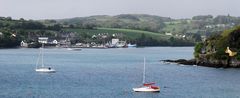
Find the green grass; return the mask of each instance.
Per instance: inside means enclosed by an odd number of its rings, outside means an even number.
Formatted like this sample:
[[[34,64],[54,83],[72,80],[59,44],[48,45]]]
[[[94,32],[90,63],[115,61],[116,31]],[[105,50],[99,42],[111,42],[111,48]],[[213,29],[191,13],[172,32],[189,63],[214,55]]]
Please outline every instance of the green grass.
[[[185,24],[184,22],[184,24],[182,23],[172,22],[172,24],[168,23],[165,23],[166,26],[163,28],[163,31],[168,32],[177,33],[181,34],[184,30],[185,29],[186,30],[185,33],[188,32],[195,33],[199,30],[197,29],[192,29],[192,24],[190,23]]]
[[[132,39],[135,39],[139,37],[143,34],[144,34],[149,37],[152,37],[153,39],[162,40],[166,40],[170,38],[172,36],[168,36],[163,34],[151,32],[138,30],[127,29],[111,28],[98,28],[93,30],[89,29],[65,29],[63,30],[73,32],[84,33],[82,32],[92,35],[100,33],[106,33],[110,34],[121,33],[125,35],[125,37]]]
[[[163,22],[167,25],[172,24],[180,24],[182,22],[180,21],[172,21],[170,22]]]

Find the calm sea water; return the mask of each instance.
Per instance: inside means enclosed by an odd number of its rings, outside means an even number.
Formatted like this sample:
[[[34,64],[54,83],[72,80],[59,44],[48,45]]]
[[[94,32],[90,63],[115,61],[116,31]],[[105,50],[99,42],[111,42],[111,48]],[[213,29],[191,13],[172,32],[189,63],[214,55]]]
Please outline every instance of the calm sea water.
[[[192,55],[193,51],[193,47],[156,47],[152,48],[136,48],[114,49],[84,49],[81,51],[69,51],[65,49],[45,49],[44,59],[46,65],[50,65],[56,69],[57,73],[47,74],[36,73],[34,70],[36,62],[37,61],[39,49],[0,49],[0,98],[240,98],[240,69],[230,69],[212,68],[196,66],[182,66],[174,64],[164,64],[158,61],[164,59],[176,59],[180,58],[189,59],[194,57]],[[142,79],[143,59],[144,55],[146,58],[146,80],[150,82],[155,81],[161,88],[161,93],[137,93],[132,91],[132,88],[141,85]]]

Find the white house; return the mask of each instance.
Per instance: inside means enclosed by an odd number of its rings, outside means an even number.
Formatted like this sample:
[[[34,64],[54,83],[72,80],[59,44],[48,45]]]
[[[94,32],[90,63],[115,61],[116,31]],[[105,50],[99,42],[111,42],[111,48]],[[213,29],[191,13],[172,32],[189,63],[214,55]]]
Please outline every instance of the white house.
[[[114,37],[117,35],[113,34],[111,35]]]
[[[112,39],[112,45],[116,45],[119,41],[119,39]]]
[[[78,46],[82,46],[84,44],[80,43],[76,43],[75,45]]]
[[[96,35],[93,35],[92,38],[96,38]]]
[[[172,33],[167,33],[166,31],[165,35],[173,36],[172,35]]]
[[[22,48],[23,47],[28,47],[28,43],[26,43],[23,41],[22,40],[20,44]]]
[[[45,45],[48,41],[48,37],[39,37],[38,40],[39,43],[45,43]]]
[[[57,40],[53,40],[52,43],[54,44],[58,44],[58,41]]]
[[[186,36],[187,35],[182,35],[182,38],[185,38]]]

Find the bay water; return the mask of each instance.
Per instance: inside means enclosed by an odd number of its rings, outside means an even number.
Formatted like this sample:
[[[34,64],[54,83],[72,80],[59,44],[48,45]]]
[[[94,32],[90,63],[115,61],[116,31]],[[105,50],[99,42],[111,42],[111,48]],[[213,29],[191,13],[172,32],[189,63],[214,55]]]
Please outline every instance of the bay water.
[[[38,58],[39,49],[28,49],[24,48],[20,49],[0,49],[0,98],[240,98],[240,69],[234,69],[212,68],[206,67],[171,64],[166,64],[159,61],[166,59],[189,59],[193,58],[193,47],[147,47],[145,48],[126,48],[104,49],[84,49],[81,51],[70,51],[66,49],[44,49],[44,64],[53,67],[58,72],[54,73],[39,73],[35,72],[36,63]],[[146,57],[146,81],[151,82],[156,82],[161,89],[160,93],[151,93],[133,92],[132,88],[141,86],[143,69],[143,58]]]

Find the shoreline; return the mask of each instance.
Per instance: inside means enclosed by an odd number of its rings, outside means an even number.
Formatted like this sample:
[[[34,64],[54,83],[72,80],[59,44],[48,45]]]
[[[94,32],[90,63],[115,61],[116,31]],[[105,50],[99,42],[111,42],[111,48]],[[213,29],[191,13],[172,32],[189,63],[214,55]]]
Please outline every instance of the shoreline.
[[[185,65],[194,66],[201,66],[205,67],[220,68],[240,68],[240,66],[229,66],[225,64],[219,63],[214,63],[206,62],[198,61],[195,59],[185,60],[187,59],[181,59],[173,60],[167,59],[165,60],[160,60],[161,62],[168,63],[172,63]]]

